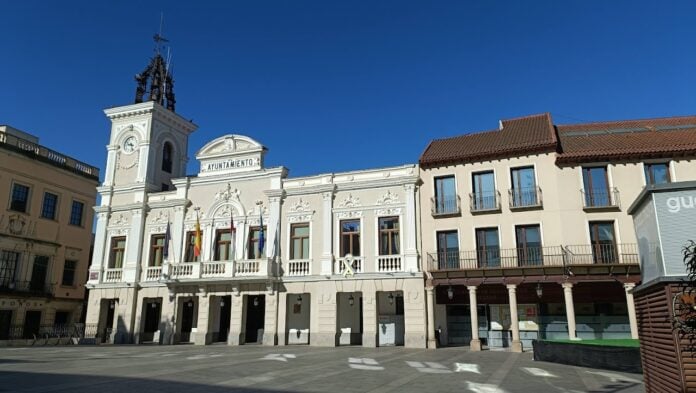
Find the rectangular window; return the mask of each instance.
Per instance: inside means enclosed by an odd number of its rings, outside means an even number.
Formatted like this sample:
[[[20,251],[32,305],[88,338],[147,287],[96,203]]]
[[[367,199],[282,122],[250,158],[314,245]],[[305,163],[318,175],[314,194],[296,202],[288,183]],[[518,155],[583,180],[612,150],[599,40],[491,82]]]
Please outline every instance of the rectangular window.
[[[13,186],[11,198],[10,209],[15,211],[22,212],[27,212],[28,207],[29,195],[29,187],[16,183]]]
[[[0,288],[6,288],[10,287],[15,284],[15,276],[18,266],[21,254],[17,252],[1,250],[0,253]]]
[[[593,257],[593,262],[597,264],[609,264],[618,263],[617,246],[615,241],[614,226],[613,221],[608,221],[604,222],[589,222],[592,253]]]
[[[310,245],[309,228],[309,224],[291,224],[290,257],[293,260],[309,259],[309,249]]]
[[[111,248],[109,268],[121,269],[123,266],[124,257],[125,255],[126,237],[114,237],[111,241]]]
[[[437,259],[439,269],[455,269],[459,268],[459,258],[458,235],[457,231],[439,231],[436,233],[437,239],[437,248],[438,252]]]
[[[645,180],[647,185],[654,185],[659,184],[670,183],[669,164],[667,163],[644,163],[645,176]]]
[[[258,259],[262,257],[265,248],[266,234],[266,228],[264,225],[263,229],[264,235],[264,242],[263,247],[259,250],[259,245],[260,236],[261,232],[259,227],[251,227],[249,232],[248,247],[248,259]]]
[[[73,260],[66,260],[65,259],[61,285],[66,286],[73,286],[74,282],[75,272],[77,264],[77,261]]]
[[[493,210],[498,208],[498,201],[494,175],[494,171],[486,171],[472,174],[472,187],[473,191],[472,196],[472,210],[476,211],[481,210]]]
[[[435,214],[451,214],[459,212],[459,205],[457,200],[457,196],[454,176],[447,176],[443,177],[439,177],[435,178]]]
[[[71,211],[70,224],[77,226],[82,226],[83,217],[84,203],[77,201],[73,201],[72,204]]]
[[[197,262],[201,259],[199,256],[195,256],[194,247],[195,249],[195,231],[187,232],[186,239],[186,247],[185,262]]]
[[[537,266],[542,265],[543,258],[542,251],[540,225],[524,225],[515,227],[517,250],[518,266]]]
[[[481,228],[476,230],[477,258],[478,264],[480,268],[499,267],[500,265],[500,252],[498,230],[497,228]]]
[[[33,291],[38,291],[43,292],[45,288],[48,269],[49,258],[46,256],[34,256],[34,262],[32,268],[32,272],[30,284],[30,289]]]
[[[162,266],[163,262],[163,257],[165,238],[165,234],[157,234],[151,236],[151,242],[150,261],[149,266]]]
[[[523,167],[519,168],[511,168],[511,175],[512,184],[511,193],[511,197],[512,207],[521,207],[534,206],[538,205],[537,194],[536,179],[535,181],[534,167]]]
[[[54,326],[63,326],[68,325],[70,317],[70,312],[64,311],[58,311],[55,313]]]
[[[360,220],[344,220],[340,222],[340,247],[341,253],[339,257],[343,257],[348,254],[354,256],[361,256],[360,251]]]
[[[383,218],[379,218],[378,222],[379,228],[379,255],[398,255],[400,252],[399,235],[399,217],[385,217]]]
[[[585,196],[585,207],[599,207],[612,206],[612,197],[610,193],[607,171],[607,167],[588,167],[583,169],[583,181]]]
[[[217,229],[216,232],[216,241],[215,256],[215,260],[222,261],[226,261],[231,259],[231,233],[229,229]]]
[[[56,195],[45,191],[42,206],[41,217],[46,218],[51,220],[55,220],[58,196]]]

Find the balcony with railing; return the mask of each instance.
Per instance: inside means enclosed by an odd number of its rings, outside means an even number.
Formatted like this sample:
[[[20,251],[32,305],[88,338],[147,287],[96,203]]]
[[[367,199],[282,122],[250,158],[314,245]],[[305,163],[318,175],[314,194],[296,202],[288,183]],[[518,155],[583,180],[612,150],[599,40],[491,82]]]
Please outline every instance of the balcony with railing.
[[[581,190],[581,194],[583,199],[583,207],[585,210],[606,209],[617,209],[620,207],[619,192],[617,188],[609,188],[602,190],[590,190],[592,191]]]
[[[298,276],[306,276],[310,274],[310,260],[306,259],[299,260],[291,260],[287,262],[286,268],[284,274],[287,276],[297,277]]]
[[[470,209],[471,213],[476,213],[495,212],[500,211],[501,207],[500,200],[500,193],[498,190],[490,192],[470,193]]]
[[[510,209],[521,209],[540,208],[543,204],[541,188],[537,187],[532,187],[528,188],[513,188],[508,190],[509,204]]]
[[[142,281],[148,282],[159,281],[162,277],[162,266],[149,266],[144,270],[143,275]]]
[[[402,262],[403,259],[401,255],[381,255],[377,257],[377,272],[399,272],[403,271],[403,267]]]
[[[453,251],[428,253],[428,266],[431,271],[462,270],[493,269],[526,268],[554,266],[589,265],[639,264],[637,244],[602,244],[559,246],[533,246],[522,248],[501,249],[497,248],[463,251]]]
[[[123,269],[121,268],[109,268],[104,270],[103,281],[105,283],[111,283],[122,282],[123,278]]]
[[[461,203],[460,198],[457,194],[456,196],[444,197],[431,198],[431,212],[433,217],[438,217],[458,215],[461,214]]]
[[[344,257],[336,259],[336,263],[334,271],[335,274],[344,274],[348,267],[350,267],[353,273],[363,273],[364,261],[364,257],[354,257],[356,256],[348,258]]]

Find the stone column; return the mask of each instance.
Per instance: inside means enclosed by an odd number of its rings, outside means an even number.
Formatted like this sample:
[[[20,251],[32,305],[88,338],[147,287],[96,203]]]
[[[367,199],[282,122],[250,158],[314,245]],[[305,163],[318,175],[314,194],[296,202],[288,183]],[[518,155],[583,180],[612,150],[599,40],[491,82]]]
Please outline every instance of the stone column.
[[[140,207],[130,211],[132,212],[130,230],[126,239],[126,245],[125,256],[123,266],[123,281],[131,283],[139,282],[140,278],[143,243],[144,243],[143,234],[145,226],[145,221],[144,207]]]
[[[569,339],[572,340],[577,340],[576,331],[576,324],[575,319],[573,299],[572,290],[573,284],[569,282],[561,283],[564,291],[564,296],[566,309],[566,313],[568,329]]]
[[[333,191],[332,191],[322,193],[323,203],[322,208],[323,210],[322,223],[323,230],[322,237],[321,275],[331,275],[333,269],[332,240],[332,211]]]
[[[416,246],[416,233],[417,229],[416,214],[416,200],[415,195],[416,186],[413,184],[405,184],[404,188],[406,195],[406,203],[405,222],[403,226],[405,238],[405,244],[404,251],[405,259],[404,270],[410,272],[416,272],[419,270],[418,261],[418,254]]]
[[[272,346],[276,345],[277,341],[278,303],[278,297],[275,290],[272,286],[267,289],[265,296],[265,311],[264,330],[262,343],[263,345]]]
[[[160,328],[159,327],[160,335],[160,344],[165,345],[170,345],[174,343],[174,336],[176,328],[175,323],[175,315],[176,297],[174,292],[170,292],[168,291],[166,295],[162,296]]]
[[[114,176],[116,168],[116,157],[119,146],[117,145],[107,145],[107,161],[106,170],[104,175],[105,177],[103,185],[108,186],[112,186],[113,184]]]
[[[512,352],[523,352],[522,344],[520,340],[519,323],[517,311],[516,284],[508,284],[507,286],[509,297],[510,314],[512,335],[512,339],[511,348]]]
[[[481,351],[481,342],[479,336],[478,318],[477,305],[477,286],[466,286],[469,292],[470,310],[470,314],[472,334],[472,339],[470,343],[470,351]]]
[[[98,209],[102,210],[97,213],[97,221],[94,241],[93,254],[89,271],[88,283],[92,284],[96,284],[103,281],[104,279],[103,275],[104,269],[108,267],[108,252],[106,252],[107,244],[107,225],[109,214],[109,210],[108,207]]]
[[[435,330],[434,305],[434,287],[426,287],[427,305],[427,333],[428,331],[427,346],[429,348],[436,348],[438,344],[436,339]]]
[[[278,346],[285,346],[287,343],[287,332],[288,328],[286,324],[287,320],[287,313],[288,305],[287,301],[288,297],[288,292],[278,292],[277,295],[278,304],[277,307],[277,311],[278,319],[277,317],[278,330],[277,334],[278,338]],[[294,300],[294,295],[293,293],[292,297]]]
[[[156,167],[157,166],[156,162],[154,165],[148,162],[148,159],[150,151],[150,145],[149,141],[144,141],[140,143],[139,150],[139,161],[137,167],[138,172],[136,178],[136,182],[144,182],[148,175],[148,170],[150,166]],[[153,178],[149,180],[154,180]]]
[[[317,326],[317,331],[310,332],[310,345],[315,346],[337,346],[337,321],[338,317],[336,288],[334,282],[318,282],[316,292],[313,292],[310,299],[311,303],[311,314],[313,319],[316,314]]]
[[[636,313],[634,300],[633,296],[632,291],[635,286],[635,283],[625,283],[624,285],[626,297],[628,313],[632,339],[639,339],[638,331]]]
[[[363,308],[363,326],[362,343],[364,347],[378,347],[377,314],[377,298],[375,288],[363,288],[362,294]],[[359,307],[358,299],[355,299],[355,305],[352,307]]]
[[[208,345],[211,341],[209,333],[208,335],[209,326],[210,300],[210,296],[207,294],[201,294],[198,298],[198,312],[196,332],[192,334],[192,338],[195,345]]]
[[[238,288],[231,296],[232,305],[231,303],[230,322],[230,330],[228,338],[228,345],[240,345],[244,333],[243,328],[244,296],[239,293]]]

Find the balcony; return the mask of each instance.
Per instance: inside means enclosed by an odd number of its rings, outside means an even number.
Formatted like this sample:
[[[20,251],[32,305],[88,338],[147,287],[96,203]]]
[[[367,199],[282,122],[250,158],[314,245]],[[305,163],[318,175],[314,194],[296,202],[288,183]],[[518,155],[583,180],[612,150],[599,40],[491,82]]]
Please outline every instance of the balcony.
[[[603,244],[535,247],[504,249],[493,248],[485,250],[453,251],[428,254],[428,266],[430,271],[498,269],[577,265],[592,265],[639,264],[638,249],[637,244]]]
[[[461,214],[461,203],[459,195],[455,196],[440,198],[431,198],[431,212],[433,217],[440,217],[457,215]]]
[[[501,207],[500,202],[500,191],[491,191],[493,192],[471,193],[470,196],[470,209],[471,213],[478,213],[495,212],[500,211]]]
[[[284,273],[287,276],[297,277],[298,276],[306,276],[310,274],[310,260],[290,260],[287,264],[287,268]]]
[[[0,293],[5,293],[9,294],[33,296],[53,296],[53,284],[49,284],[42,282],[22,281],[8,280],[6,281],[0,282]]]
[[[402,262],[402,255],[382,255],[377,257],[377,272],[399,272],[403,271]]]
[[[123,276],[123,270],[120,268],[108,268],[110,269],[105,269],[103,277],[103,282],[106,283],[111,283],[122,282]]]
[[[243,277],[247,276],[260,277],[268,276],[270,259],[258,259],[256,260],[224,261],[196,262],[189,262],[165,265],[164,271],[168,270],[168,274],[164,273],[170,280],[195,280],[225,278]]]
[[[581,194],[583,199],[583,209],[588,210],[617,209],[620,208],[619,191],[615,188],[610,188],[606,190],[595,190],[589,191],[581,190]]]
[[[143,276],[142,281],[147,282],[159,281],[161,279],[162,275],[162,266],[149,266],[151,267],[147,267],[143,273]]]
[[[540,187],[530,187],[532,188],[508,189],[509,203],[510,210],[517,209],[522,209],[539,208],[543,206],[542,197],[542,193]]]
[[[351,267],[354,273],[363,273],[363,269],[364,263],[363,257],[352,257],[352,262]],[[346,262],[347,264],[346,258],[337,258],[335,267],[334,272],[336,274],[344,274],[346,267]]]

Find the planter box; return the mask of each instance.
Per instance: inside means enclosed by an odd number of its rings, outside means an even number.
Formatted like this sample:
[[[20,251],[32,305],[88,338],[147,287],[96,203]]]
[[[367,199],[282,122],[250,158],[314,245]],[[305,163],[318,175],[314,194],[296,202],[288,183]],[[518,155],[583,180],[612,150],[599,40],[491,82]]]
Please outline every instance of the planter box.
[[[633,373],[642,373],[641,361],[639,348],[594,345],[588,344],[563,343],[533,340],[533,353],[535,361],[544,361],[584,367],[612,370]]]

